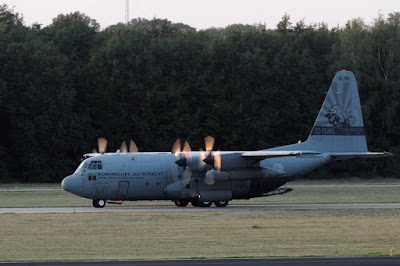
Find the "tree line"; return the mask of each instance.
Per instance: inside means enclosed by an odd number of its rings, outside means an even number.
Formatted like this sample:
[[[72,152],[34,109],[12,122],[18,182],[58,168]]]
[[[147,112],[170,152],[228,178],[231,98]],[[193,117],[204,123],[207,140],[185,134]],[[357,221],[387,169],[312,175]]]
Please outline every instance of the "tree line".
[[[196,29],[184,24],[161,19],[135,19],[126,24],[118,24],[102,29],[95,20],[79,12],[56,16],[50,25],[43,27],[39,24],[25,25],[22,16],[6,5],[0,5],[0,182],[20,181],[25,182],[57,182],[75,170],[83,154],[91,151],[100,136],[109,140],[108,151],[116,151],[123,140],[134,139],[141,151],[169,151],[176,138],[187,139],[195,150],[203,146],[203,138],[209,134],[217,138],[216,146],[222,150],[255,150],[293,143],[306,139],[336,71],[344,68],[354,72],[358,81],[369,150],[387,150],[399,155],[400,121],[400,13],[392,13],[385,17],[379,14],[372,24],[366,25],[362,19],[349,20],[345,27],[329,29],[325,23],[306,25],[303,20],[293,24],[285,14],[275,29],[267,29],[264,24],[250,25],[231,25],[224,28]],[[330,164],[309,176],[328,178],[350,175],[361,176],[397,176],[400,172],[400,159],[396,156],[390,159],[358,160]]]

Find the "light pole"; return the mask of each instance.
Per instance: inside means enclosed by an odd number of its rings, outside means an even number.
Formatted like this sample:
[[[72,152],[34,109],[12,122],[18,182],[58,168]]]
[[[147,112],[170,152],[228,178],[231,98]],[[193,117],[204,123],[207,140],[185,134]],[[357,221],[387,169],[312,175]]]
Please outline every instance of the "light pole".
[[[125,22],[127,25],[130,19],[129,18],[129,0],[125,0]]]

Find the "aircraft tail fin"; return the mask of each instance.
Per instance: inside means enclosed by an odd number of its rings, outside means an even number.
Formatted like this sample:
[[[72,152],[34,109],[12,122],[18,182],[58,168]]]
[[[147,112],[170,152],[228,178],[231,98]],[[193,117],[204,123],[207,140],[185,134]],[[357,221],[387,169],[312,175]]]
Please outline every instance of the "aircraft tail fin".
[[[330,87],[307,141],[308,146],[314,150],[324,152],[368,152],[360,101],[357,84],[354,74],[350,71],[343,71],[337,72]]]

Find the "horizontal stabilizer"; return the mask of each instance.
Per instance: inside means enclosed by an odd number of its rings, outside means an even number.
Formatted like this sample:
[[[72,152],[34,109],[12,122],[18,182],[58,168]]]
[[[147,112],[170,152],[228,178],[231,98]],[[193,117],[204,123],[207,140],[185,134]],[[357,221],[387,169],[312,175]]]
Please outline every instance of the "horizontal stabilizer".
[[[255,151],[245,152],[240,155],[245,158],[261,160],[270,158],[281,157],[296,156],[307,155],[311,155],[320,154],[320,152],[310,151],[270,151],[267,150],[263,151]]]
[[[372,158],[389,157],[394,155],[388,152],[335,152],[333,153],[327,153],[335,160],[341,160],[355,158]]]

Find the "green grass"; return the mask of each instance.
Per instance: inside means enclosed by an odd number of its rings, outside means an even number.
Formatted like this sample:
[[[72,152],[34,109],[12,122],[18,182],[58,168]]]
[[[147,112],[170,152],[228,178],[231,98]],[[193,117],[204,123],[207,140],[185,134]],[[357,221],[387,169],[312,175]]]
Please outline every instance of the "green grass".
[[[297,184],[301,185],[308,184],[313,185],[334,184],[400,184],[400,178],[390,178],[384,177],[370,178],[350,177],[350,178],[328,179],[317,180],[309,179],[304,179],[296,180],[289,183],[293,184]]]
[[[67,192],[59,190],[60,191],[30,191],[16,192],[0,191],[0,207],[45,207],[78,206],[91,206],[91,200],[86,199],[79,197]]]
[[[189,258],[296,256],[341,256],[388,255],[391,247],[395,247],[395,255],[400,246],[400,209],[318,210],[309,210],[219,211],[215,209],[208,212],[191,212],[89,213],[55,214],[0,214],[0,261],[39,260],[81,260],[126,259]],[[317,187],[318,185],[343,184],[360,184],[359,180],[345,182],[325,181],[298,181],[288,184],[296,189],[284,195],[246,200],[234,200],[231,204],[280,204],[346,202],[400,202],[398,180],[369,180],[364,187]],[[7,189],[24,188],[59,188],[59,184],[0,184],[0,207],[91,206],[91,201],[60,190],[15,192]],[[166,201],[140,201],[138,202],[124,202],[126,206],[149,205],[174,205]],[[393,187],[380,187],[376,184],[393,184]]]
[[[0,189],[25,189],[44,188],[59,189],[61,188],[61,184],[59,183],[0,183]]]
[[[208,212],[136,213],[93,213],[55,214],[0,214],[2,225],[0,229],[0,261],[33,260],[72,260],[186,258],[201,257],[207,258],[226,257],[302,256],[343,256],[388,255],[390,247],[400,248],[400,210],[376,209],[372,210],[298,210],[240,211],[230,212],[212,211]]]
[[[249,200],[248,202],[256,204],[261,203],[287,204],[296,203],[363,203],[378,202],[376,203],[400,202],[399,187],[376,187],[372,186],[370,187],[362,187],[328,188],[302,187],[296,188],[295,186],[292,192],[286,194],[262,198],[257,198]]]

